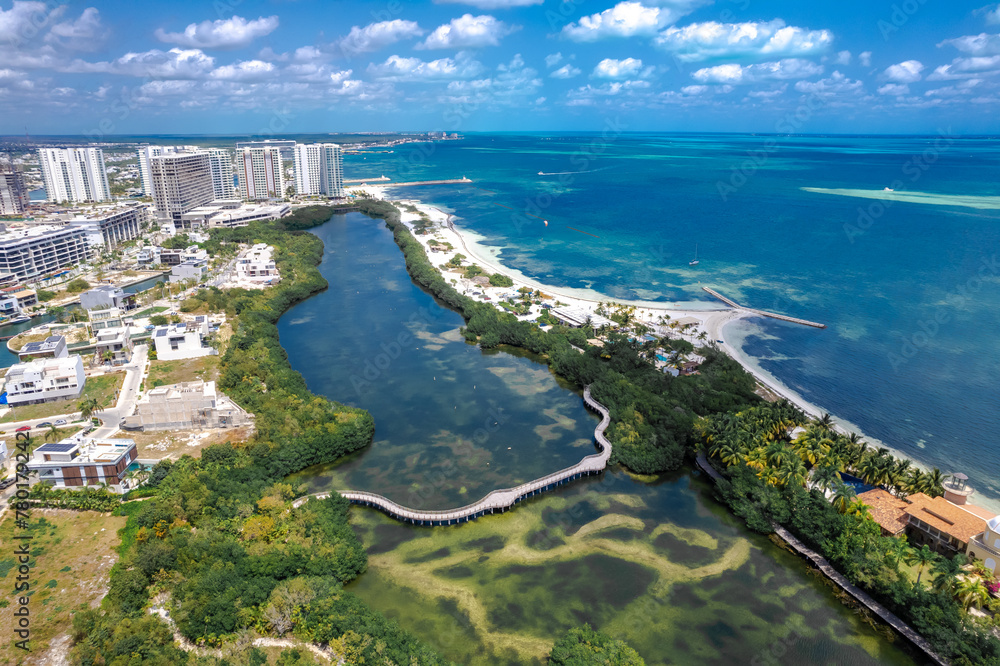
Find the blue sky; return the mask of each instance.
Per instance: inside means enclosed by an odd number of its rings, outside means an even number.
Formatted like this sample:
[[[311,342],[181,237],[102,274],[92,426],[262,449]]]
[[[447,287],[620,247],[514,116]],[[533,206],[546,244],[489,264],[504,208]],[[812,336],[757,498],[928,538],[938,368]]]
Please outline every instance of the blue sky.
[[[830,133],[995,133],[1000,131],[1000,4],[932,0],[779,0],[463,0],[355,2],[209,0],[150,3],[108,1],[69,3],[0,0],[0,134],[57,134],[326,132],[411,130],[484,131],[600,130],[610,123],[628,130]]]

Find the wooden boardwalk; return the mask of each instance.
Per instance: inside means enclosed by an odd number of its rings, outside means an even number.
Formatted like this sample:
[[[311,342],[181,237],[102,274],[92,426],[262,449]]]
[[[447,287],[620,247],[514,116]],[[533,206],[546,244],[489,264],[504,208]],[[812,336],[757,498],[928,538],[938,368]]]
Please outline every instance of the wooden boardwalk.
[[[724,296],[712,289],[707,287],[702,287],[706,292],[733,308],[762,316],[821,329],[828,328],[825,324],[810,321],[742,306],[738,303]]]
[[[949,666],[949,662],[938,654],[927,640],[897,616],[852,583],[842,574],[832,567],[824,557],[809,548],[782,526],[772,522],[772,527],[777,535],[794,550],[809,560],[832,581],[839,587],[883,620],[922,651],[939,666]],[[723,479],[718,471],[713,468],[703,453],[699,453],[697,457],[698,465],[716,481]]]
[[[565,484],[582,477],[601,473],[606,467],[613,448],[604,433],[610,422],[610,415],[606,407],[593,399],[588,385],[584,391],[584,400],[586,405],[601,415],[601,421],[595,429],[595,438],[600,452],[585,457],[577,464],[512,488],[494,490],[475,503],[458,508],[440,511],[421,511],[408,508],[375,493],[345,490],[339,493],[352,503],[377,508],[391,517],[401,521],[417,525],[434,526],[452,525],[470,521],[484,515],[505,512],[523,500]],[[296,501],[292,506],[299,507],[312,496],[323,500],[331,494],[327,492],[303,497]]]

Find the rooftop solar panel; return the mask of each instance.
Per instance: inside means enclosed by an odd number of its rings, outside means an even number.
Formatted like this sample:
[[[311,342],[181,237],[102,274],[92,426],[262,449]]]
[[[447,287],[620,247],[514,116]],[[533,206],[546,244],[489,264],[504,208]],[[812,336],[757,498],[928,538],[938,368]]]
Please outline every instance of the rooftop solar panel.
[[[156,331],[156,337],[165,337],[168,333],[167,329],[160,329]]]
[[[36,451],[55,453],[65,453],[70,451],[78,445],[75,443],[46,443],[36,449]]]

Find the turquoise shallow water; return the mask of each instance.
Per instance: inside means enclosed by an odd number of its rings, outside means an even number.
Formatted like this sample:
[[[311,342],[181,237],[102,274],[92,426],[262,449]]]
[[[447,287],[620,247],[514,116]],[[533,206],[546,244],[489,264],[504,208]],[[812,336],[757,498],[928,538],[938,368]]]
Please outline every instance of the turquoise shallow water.
[[[422,199],[455,213],[457,224],[485,238],[505,265],[554,286],[592,289],[620,299],[704,300],[703,284],[752,306],[830,324],[824,332],[769,320],[739,323],[744,352],[804,398],[923,464],[968,473],[979,492],[978,502],[1000,508],[1000,465],[995,434],[1000,429],[995,386],[1000,367],[1000,268],[996,259],[1000,228],[1000,209],[979,206],[1000,194],[1000,144],[996,139],[948,137],[759,137],[755,136],[622,134],[617,136],[520,135],[471,135],[460,141],[410,146],[389,155],[348,156],[344,167],[350,178],[384,174],[400,181],[470,176],[475,186],[432,186],[390,190],[391,196]],[[876,196],[885,186],[927,202],[891,201],[806,191],[802,188],[863,190]],[[687,265],[697,245],[699,266]]]

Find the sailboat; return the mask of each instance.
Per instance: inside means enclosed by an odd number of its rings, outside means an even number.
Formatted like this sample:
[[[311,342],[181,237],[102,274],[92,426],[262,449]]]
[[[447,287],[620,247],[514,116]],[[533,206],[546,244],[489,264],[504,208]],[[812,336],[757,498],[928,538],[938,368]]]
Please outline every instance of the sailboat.
[[[695,258],[691,261],[689,262],[689,266],[695,266],[699,264],[699,261],[697,257],[698,255],[698,247],[696,243],[696,247]]]

